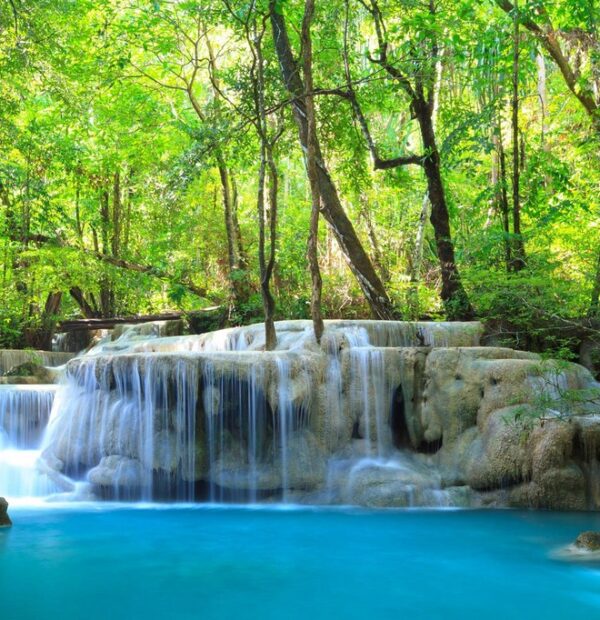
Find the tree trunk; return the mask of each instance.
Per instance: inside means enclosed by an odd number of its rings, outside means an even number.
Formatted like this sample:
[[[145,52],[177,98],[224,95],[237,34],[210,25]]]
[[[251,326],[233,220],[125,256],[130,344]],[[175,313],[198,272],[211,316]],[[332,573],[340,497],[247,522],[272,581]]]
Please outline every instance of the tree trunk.
[[[588,314],[591,317],[600,317],[600,251],[598,255],[593,289],[592,292]]]
[[[75,286],[70,288],[69,292],[72,297],[77,303],[85,318],[100,318],[100,314],[85,298],[85,294],[80,288]]]
[[[367,203],[366,197],[362,194],[359,199],[360,203],[361,214],[365,222],[368,237],[371,248],[371,253],[373,264],[380,276],[383,283],[388,283],[390,279],[390,275],[386,265],[384,259],[377,237],[374,225],[372,220],[370,207]]]
[[[430,108],[425,100],[418,100],[413,103],[420,129],[424,149],[427,155],[423,163],[424,170],[427,180],[428,194],[431,205],[431,211],[430,220],[433,227],[438,258],[441,266],[442,281],[441,298],[445,307],[447,316],[451,320],[470,320],[474,318],[475,314],[462,284],[456,264],[453,243],[451,237],[449,216],[441,174],[439,154],[435,138]]]
[[[47,297],[44,308],[41,314],[39,328],[25,330],[25,343],[27,347],[44,350],[51,350],[52,346],[52,340],[62,299],[62,292],[50,292]]]
[[[520,182],[520,163],[519,124],[519,60],[520,52],[518,3],[515,1],[515,10],[513,18],[513,59],[512,82],[512,123],[513,173],[512,177],[513,183],[513,249],[511,265],[513,271],[521,271],[525,266],[525,253],[521,230]]]
[[[230,284],[236,305],[240,305],[248,299],[250,291],[245,275],[240,272],[246,268],[247,264],[243,247],[241,232],[237,215],[237,189],[233,175],[228,167],[221,149],[217,146],[214,150],[222,188],[225,222],[228,250]],[[205,24],[198,23],[203,32],[207,48],[210,79],[215,99],[221,95],[216,58]],[[195,96],[192,89],[192,83],[189,83],[187,91],[190,101],[200,120],[205,123],[206,116]]]
[[[512,258],[509,217],[508,184],[506,170],[506,156],[504,148],[500,123],[498,128],[499,134],[496,140],[499,175],[499,184],[497,194],[498,207],[501,215],[502,225],[504,236],[504,245],[506,270],[510,271],[512,264]]]
[[[314,141],[315,158],[317,163],[317,181],[321,198],[321,212],[333,231],[350,268],[357,280],[375,318],[382,319],[393,319],[395,315],[393,307],[385,289],[342,206],[335,186],[324,163],[317,135],[312,137]],[[287,91],[292,99],[292,110],[298,127],[300,145],[306,154],[308,147],[308,135],[309,129],[306,116],[306,106],[303,98],[305,90],[291,47],[284,17],[275,5],[275,0],[270,0],[270,15],[273,34],[283,80]]]
[[[431,203],[427,191],[422,199],[422,203],[415,240],[415,246],[410,268],[410,287],[408,297],[408,302],[411,318],[418,319],[420,312],[419,294],[418,287],[421,277],[421,273],[423,260],[426,225],[427,221],[430,217]]]
[[[304,101],[306,113],[307,135],[307,146],[305,156],[305,162],[311,194],[311,212],[307,253],[311,277],[311,314],[316,342],[320,343],[324,328],[321,312],[322,284],[318,258],[318,227],[321,198],[317,168],[316,145],[316,128],[312,70],[312,44],[310,32],[310,26],[314,12],[314,0],[305,0],[305,9],[302,27],[302,46],[304,81],[306,90]]]
[[[111,226],[110,217],[109,191],[103,190],[100,196],[101,234],[102,250],[102,254],[107,255],[111,255],[110,238],[110,230]],[[113,303],[114,299],[110,279],[106,274],[101,276],[99,284],[100,292],[100,301],[102,316],[107,318],[113,315]]]
[[[415,241],[415,247],[410,266],[410,286],[408,300],[409,308],[412,315],[417,320],[420,313],[419,295],[418,286],[421,279],[421,274],[427,221],[430,217],[431,213],[431,200],[427,191],[423,197]],[[435,66],[435,77],[432,94],[431,119],[432,131],[435,136],[439,106],[439,98],[441,86],[443,70],[444,66],[442,60],[443,54],[440,50]]]
[[[275,311],[275,301],[270,289],[270,282],[274,272],[276,255],[277,233],[278,199],[278,172],[273,155],[271,144],[266,144],[267,175],[269,192],[268,211],[269,233],[270,240],[269,252],[269,256],[265,267],[264,276],[261,275],[261,288],[265,304],[265,319],[266,339],[267,349],[274,349],[277,343],[276,331],[274,323]]]
[[[546,81],[546,69],[544,56],[539,52],[536,57],[537,73],[537,89],[540,106],[541,120],[540,125],[541,143],[543,150],[546,150],[546,143],[545,138],[547,130],[546,121],[548,109],[548,97]]]
[[[278,185],[278,174],[273,155],[273,145],[278,137],[276,133],[271,143],[269,139],[269,129],[265,101],[265,90],[264,61],[262,47],[264,28],[259,33],[255,22],[251,33],[249,25],[246,29],[246,37],[254,58],[251,75],[257,119],[255,124],[260,142],[260,158],[257,200],[259,227],[259,264],[261,292],[265,321],[265,350],[274,350],[278,341],[274,324],[275,302],[270,288],[270,284],[275,264],[277,235]],[[265,184],[268,177],[269,199],[268,212],[265,206]],[[267,223],[268,221],[269,245],[268,260],[266,251]]]

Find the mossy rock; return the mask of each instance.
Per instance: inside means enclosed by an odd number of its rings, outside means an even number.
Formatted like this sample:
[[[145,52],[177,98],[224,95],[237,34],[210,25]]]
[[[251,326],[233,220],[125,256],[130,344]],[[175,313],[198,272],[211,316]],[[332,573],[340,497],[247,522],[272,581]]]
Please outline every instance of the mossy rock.
[[[600,532],[596,531],[585,531],[580,534],[575,541],[575,546],[581,549],[589,551],[600,551]]]
[[[54,377],[51,371],[50,371],[44,366],[33,361],[29,361],[11,368],[3,375],[6,377],[16,377],[20,378],[25,377],[34,378],[37,383],[45,384],[46,383],[54,383]]]

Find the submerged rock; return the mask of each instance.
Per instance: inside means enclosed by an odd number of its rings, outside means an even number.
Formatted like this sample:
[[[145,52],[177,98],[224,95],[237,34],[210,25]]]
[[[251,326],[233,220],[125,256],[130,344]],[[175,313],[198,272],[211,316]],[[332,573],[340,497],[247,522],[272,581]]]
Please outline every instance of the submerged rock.
[[[8,515],[7,508],[8,510],[8,503],[6,499],[0,496],[0,528],[5,527],[10,527],[12,524],[12,522]]]

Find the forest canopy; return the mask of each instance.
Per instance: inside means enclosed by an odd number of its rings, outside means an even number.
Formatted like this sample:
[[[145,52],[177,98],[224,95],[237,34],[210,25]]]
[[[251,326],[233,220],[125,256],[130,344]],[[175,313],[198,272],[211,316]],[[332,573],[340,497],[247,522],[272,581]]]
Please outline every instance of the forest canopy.
[[[1,256],[0,347],[44,346],[59,322],[68,318],[129,316],[221,306],[229,323],[312,317],[318,335],[321,318],[480,319],[521,328],[598,317],[600,285],[600,6],[591,0],[331,0],[323,4],[312,0],[5,0],[0,3],[0,247]]]

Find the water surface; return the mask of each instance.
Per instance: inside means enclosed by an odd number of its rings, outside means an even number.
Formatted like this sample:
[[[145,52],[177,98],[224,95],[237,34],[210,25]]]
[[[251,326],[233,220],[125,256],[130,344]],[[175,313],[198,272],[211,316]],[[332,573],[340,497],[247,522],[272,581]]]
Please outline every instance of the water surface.
[[[573,540],[582,529],[600,529],[600,514],[543,513],[506,511],[382,511],[249,508],[88,505],[50,508],[12,507],[14,528],[0,532],[0,617],[4,620],[39,618],[76,619],[231,618],[290,619],[345,618],[394,619],[411,618],[482,619],[518,618],[571,619],[600,617],[600,567],[571,564],[551,559],[552,550]]]

